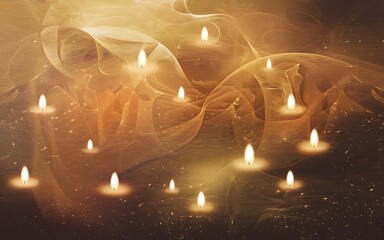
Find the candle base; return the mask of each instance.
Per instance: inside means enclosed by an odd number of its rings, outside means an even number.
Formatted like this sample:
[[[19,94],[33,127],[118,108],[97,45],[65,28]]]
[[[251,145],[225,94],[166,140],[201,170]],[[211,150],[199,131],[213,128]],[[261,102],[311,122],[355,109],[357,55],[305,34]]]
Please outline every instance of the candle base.
[[[46,106],[44,110],[43,110],[37,106],[32,106],[34,107],[30,108],[30,112],[34,113],[35,114],[39,114],[46,115],[54,113],[57,110],[52,106]]]
[[[84,148],[81,150],[83,153],[90,154],[96,154],[101,150],[95,147],[91,150],[87,149],[88,148]]]
[[[179,103],[188,103],[190,100],[190,98],[186,97],[182,100],[177,96],[176,95],[173,99],[174,102]]]
[[[213,204],[207,203],[205,203],[204,207],[200,207],[195,203],[193,204],[191,204],[189,208],[190,211],[196,213],[208,213],[212,212],[214,208]]]
[[[24,183],[20,178],[21,177],[14,177],[9,181],[10,185],[16,188],[21,189],[29,189],[38,186],[39,183],[37,179],[33,178],[29,178],[28,182]]]
[[[254,162],[252,164],[248,165],[243,158],[239,158],[241,159],[235,159],[237,160],[233,161],[233,166],[238,170],[246,172],[252,172],[259,171],[266,168],[268,164],[267,163],[264,159],[259,158],[255,158]]]
[[[297,105],[296,104],[295,109],[291,110],[286,106],[281,107],[279,110],[280,113],[285,116],[296,117],[302,116],[305,112],[307,108],[305,106]]]
[[[293,184],[294,185],[289,186],[285,180],[283,180],[278,183],[279,188],[283,190],[294,190],[302,188],[304,184],[300,181],[295,180]]]
[[[101,185],[98,190],[103,196],[112,197],[121,197],[127,195],[131,192],[131,188],[127,185],[123,184],[119,185],[119,187],[115,190],[112,189],[109,184],[103,184],[105,185]]]
[[[297,148],[300,153],[307,155],[318,155],[326,153],[330,148],[330,144],[326,143],[328,142],[321,141],[318,143],[316,147],[313,147],[310,142],[311,141],[303,141],[298,144]]]
[[[178,188],[173,189],[175,190],[170,190],[169,188],[164,191],[167,193],[172,194],[176,194],[180,191],[179,190]]]

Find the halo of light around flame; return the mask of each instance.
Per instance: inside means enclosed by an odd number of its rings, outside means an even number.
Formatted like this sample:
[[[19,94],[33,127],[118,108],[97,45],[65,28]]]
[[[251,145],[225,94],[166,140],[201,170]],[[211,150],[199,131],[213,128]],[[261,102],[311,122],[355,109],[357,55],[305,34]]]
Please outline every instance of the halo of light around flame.
[[[144,50],[142,50],[144,49],[140,50],[138,57],[138,64],[140,68],[144,68],[147,62],[147,56]]]
[[[119,180],[118,176],[116,172],[114,172],[111,177],[110,183],[110,187],[115,191],[118,189],[119,185]]]
[[[316,148],[319,142],[319,139],[318,134],[316,129],[313,129],[310,136],[310,143],[313,148]]]
[[[272,69],[272,63],[270,59],[268,58],[266,67],[267,67],[268,70]]]
[[[42,110],[40,111],[44,111],[47,105],[47,103],[46,98],[44,94],[42,94],[39,99],[39,104],[38,102],[39,108],[40,109]]]
[[[204,43],[208,42],[209,36],[209,34],[207,28],[204,26],[201,33],[201,39],[203,42]]]
[[[294,97],[293,94],[290,94],[287,101],[287,106],[290,111],[294,111],[295,110],[296,102]]]
[[[28,183],[29,179],[29,172],[27,167],[25,166],[24,165],[21,171],[21,180],[24,184],[27,183]]]
[[[292,171],[290,169],[287,174],[286,181],[286,182],[289,187],[293,186],[294,182],[294,176]]]
[[[184,101],[185,97],[185,91],[183,87],[180,87],[178,93],[178,97],[180,101]]]
[[[205,205],[205,197],[203,192],[199,192],[197,202],[197,204],[199,208],[203,208]]]
[[[88,151],[92,151],[93,149],[93,142],[90,138],[87,143],[87,149]]]
[[[254,150],[251,144],[248,144],[246,147],[244,155],[244,159],[247,164],[248,165],[252,165],[254,161],[255,157],[254,154]]]
[[[173,179],[170,181],[169,187],[170,191],[175,191],[175,183]]]

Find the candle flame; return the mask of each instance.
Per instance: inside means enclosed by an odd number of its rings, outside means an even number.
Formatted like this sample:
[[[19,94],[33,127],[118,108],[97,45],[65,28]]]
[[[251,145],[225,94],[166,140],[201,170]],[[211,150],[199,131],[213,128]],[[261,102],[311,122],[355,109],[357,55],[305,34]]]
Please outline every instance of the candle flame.
[[[318,134],[316,129],[313,129],[310,136],[310,143],[313,148],[316,148],[318,144],[319,140]]]
[[[93,145],[93,141],[90,139],[89,138],[87,145],[87,147],[88,151],[92,151],[94,146]]]
[[[292,171],[290,169],[288,173],[287,172],[286,182],[289,187],[292,187],[294,183],[294,176]]]
[[[145,52],[142,48],[142,50],[140,50],[138,57],[138,64],[141,69],[143,69],[145,66],[147,62],[147,57]]]
[[[199,192],[197,202],[199,208],[203,208],[205,204],[205,197],[203,192]]]
[[[178,93],[178,97],[180,101],[184,101],[185,97],[185,92],[183,87],[180,87]]]
[[[24,165],[21,171],[21,180],[24,184],[28,183],[29,179],[29,172],[27,167],[25,166]]]
[[[111,177],[110,184],[111,188],[115,191],[118,189],[119,185],[119,180],[118,176],[116,172],[114,172]]]
[[[172,193],[175,189],[175,183],[173,179],[170,181],[169,188],[171,192],[172,190]]]
[[[268,57],[267,64],[267,69],[270,70],[272,69],[272,63],[270,59]]]
[[[39,104],[38,102],[39,108],[40,109],[42,110],[40,111],[44,111],[46,107],[47,103],[45,95],[42,94],[39,99]]]
[[[209,34],[207,28],[204,26],[201,33],[201,38],[203,42],[204,43],[208,42]]]
[[[249,165],[251,165],[254,161],[254,150],[251,144],[248,144],[246,147],[244,156],[245,162]]]
[[[290,94],[288,98],[287,105],[287,106],[290,111],[294,111],[295,107],[296,104],[295,99],[293,95],[294,94]]]

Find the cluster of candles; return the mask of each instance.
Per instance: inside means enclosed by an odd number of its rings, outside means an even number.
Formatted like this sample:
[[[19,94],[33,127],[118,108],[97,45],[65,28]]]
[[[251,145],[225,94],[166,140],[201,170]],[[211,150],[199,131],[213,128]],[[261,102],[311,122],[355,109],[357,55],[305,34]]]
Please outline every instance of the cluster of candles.
[[[262,159],[255,159],[255,153],[252,145],[248,144],[246,147],[243,158],[234,161],[234,166],[243,171],[252,171],[262,169],[265,165]],[[325,142],[319,141],[319,137],[316,129],[312,129],[309,141],[301,142],[298,146],[299,151],[308,154],[319,154],[325,152],[330,146]],[[106,184],[100,187],[100,191],[104,194],[110,196],[122,196],[127,194],[130,190],[128,186],[119,183],[119,178],[116,172],[113,172],[110,179],[110,185]],[[38,185],[38,181],[34,178],[30,178],[28,168],[24,166],[22,167],[20,178],[11,179],[11,183],[14,187],[27,189],[28,188],[32,188]],[[283,112],[289,114],[298,114],[303,113],[304,107],[296,105],[294,94],[290,94],[287,100],[287,105],[284,107]],[[207,204],[205,200],[205,196],[203,192],[199,192],[197,199],[197,203],[192,206],[193,211],[202,212],[208,212],[212,209],[212,205]],[[286,180],[281,182],[279,186],[284,189],[298,189],[301,185],[299,181],[295,182],[293,172],[289,170],[286,177]],[[44,114],[53,112],[55,108],[51,107],[48,109],[46,97],[42,94],[39,99],[37,108],[35,107],[31,110],[35,113],[40,113]],[[144,50],[140,50],[138,57],[138,65],[140,69],[144,69],[147,63],[147,57]],[[184,88],[181,86],[178,91],[178,95],[173,100],[182,103],[188,102],[188,98],[186,97]],[[94,147],[93,141],[89,138],[86,148],[82,151],[89,154],[94,154],[98,152],[98,149]],[[174,179],[172,179],[166,192],[173,194],[180,192],[176,187]],[[202,43],[207,43],[209,37],[207,28],[203,27],[201,34]],[[267,70],[272,70],[272,63],[270,59],[268,59],[266,64]]]

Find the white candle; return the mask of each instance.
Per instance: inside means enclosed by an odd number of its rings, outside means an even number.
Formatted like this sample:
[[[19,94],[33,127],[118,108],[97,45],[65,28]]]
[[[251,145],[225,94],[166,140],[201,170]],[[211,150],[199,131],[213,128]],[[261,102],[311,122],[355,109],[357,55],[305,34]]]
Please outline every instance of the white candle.
[[[330,146],[327,142],[319,140],[319,136],[317,130],[315,129],[314,128],[311,132],[310,136],[309,141],[304,141],[299,143],[298,146],[297,145],[299,151],[304,154],[311,155],[315,155],[324,153],[328,151],[330,147]]]
[[[101,186],[100,186],[99,190],[103,195],[111,197],[120,197],[126,195],[130,192],[131,189],[125,184],[121,184],[119,180],[119,178],[116,172],[113,172],[110,179],[110,183],[109,184],[105,184]]]
[[[243,158],[234,160],[233,163],[234,167],[239,170],[243,171],[247,171],[251,172],[260,170],[264,168],[267,165],[265,160],[260,158],[256,158],[255,156],[255,152],[253,147],[252,144],[248,143],[245,149]]]
[[[38,180],[34,178],[31,178],[29,172],[28,168],[25,166],[23,166],[19,177],[15,177],[10,180],[10,183],[13,187],[21,189],[29,189],[37,186],[38,184]]]

